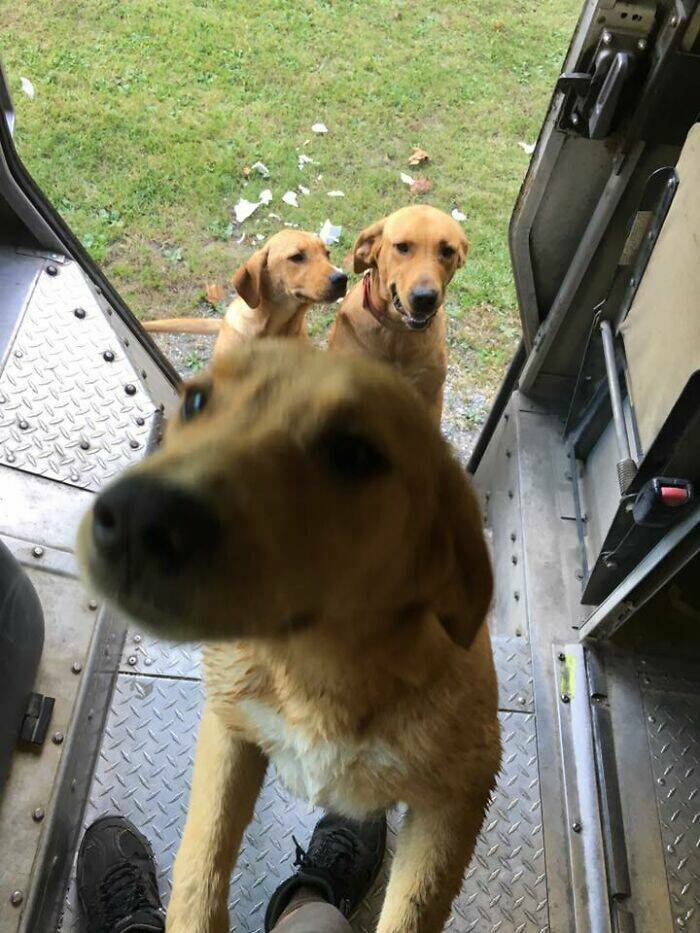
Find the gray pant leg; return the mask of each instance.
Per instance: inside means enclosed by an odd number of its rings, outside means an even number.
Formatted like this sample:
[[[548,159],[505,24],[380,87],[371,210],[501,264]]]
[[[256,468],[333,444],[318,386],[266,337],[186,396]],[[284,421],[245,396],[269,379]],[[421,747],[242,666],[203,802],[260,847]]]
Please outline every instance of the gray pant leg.
[[[321,901],[314,901],[300,906],[278,922],[274,928],[275,933],[352,933],[352,928],[342,913],[332,905]]]

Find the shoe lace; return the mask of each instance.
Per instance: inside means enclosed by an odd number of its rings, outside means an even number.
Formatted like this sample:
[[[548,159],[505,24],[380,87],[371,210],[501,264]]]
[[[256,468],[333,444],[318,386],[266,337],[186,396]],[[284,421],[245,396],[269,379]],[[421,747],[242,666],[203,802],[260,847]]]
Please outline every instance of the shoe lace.
[[[152,905],[145,877],[135,864],[125,861],[117,864],[107,871],[100,885],[100,891],[103,914],[103,920],[110,927],[137,911],[145,908],[151,909]]]
[[[358,845],[354,834],[341,827],[328,834],[315,846],[311,857],[302,847],[294,836],[292,836],[296,849],[294,866],[304,869],[310,865],[316,868],[320,868],[329,873],[332,877],[345,882],[356,864],[358,853]]]

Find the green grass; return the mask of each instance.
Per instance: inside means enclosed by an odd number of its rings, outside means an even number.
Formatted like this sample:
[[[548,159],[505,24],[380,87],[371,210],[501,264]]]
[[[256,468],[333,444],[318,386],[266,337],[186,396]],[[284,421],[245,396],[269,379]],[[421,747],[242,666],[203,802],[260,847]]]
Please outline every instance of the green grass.
[[[451,291],[451,347],[462,356],[467,384],[491,391],[519,335],[507,246],[507,221],[529,159],[517,141],[535,142],[582,0],[372,0],[57,0],[53,3],[26,0],[4,10],[0,50],[12,86],[17,113],[16,142],[28,168],[140,316],[186,314],[198,306],[205,281],[225,281],[255,245],[254,235],[273,233],[282,222],[266,218],[270,211],[306,229],[318,229],[327,216],[344,230],[335,255],[341,259],[363,225],[415,199],[398,177],[401,170],[430,178],[433,190],[423,199],[447,210],[459,206],[473,248]],[[254,201],[262,188],[271,186],[275,201],[237,228],[231,210],[241,196]],[[301,183],[312,189],[295,210],[281,202],[281,194]],[[412,170],[406,160],[414,144],[427,149],[432,161]],[[269,182],[242,170],[261,159],[273,173]],[[34,82],[37,97],[31,101],[20,91],[20,75]],[[312,329],[321,336],[330,318],[324,309],[313,318]],[[296,161],[301,150],[319,163],[299,171]],[[329,135],[316,137],[309,129],[316,120],[327,123]],[[345,191],[343,200],[326,197],[333,188]]]

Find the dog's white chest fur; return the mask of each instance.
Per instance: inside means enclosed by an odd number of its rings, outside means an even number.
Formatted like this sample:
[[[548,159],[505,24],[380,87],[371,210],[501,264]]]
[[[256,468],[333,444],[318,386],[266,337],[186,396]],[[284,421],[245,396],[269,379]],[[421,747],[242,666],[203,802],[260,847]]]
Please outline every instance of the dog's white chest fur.
[[[313,804],[343,812],[355,809],[352,791],[352,775],[360,765],[378,771],[401,768],[401,760],[385,742],[375,739],[359,742],[351,740],[322,741],[300,727],[290,728],[281,715],[259,700],[244,700],[238,704],[258,738],[258,743],[274,764],[279,778],[292,794]]]

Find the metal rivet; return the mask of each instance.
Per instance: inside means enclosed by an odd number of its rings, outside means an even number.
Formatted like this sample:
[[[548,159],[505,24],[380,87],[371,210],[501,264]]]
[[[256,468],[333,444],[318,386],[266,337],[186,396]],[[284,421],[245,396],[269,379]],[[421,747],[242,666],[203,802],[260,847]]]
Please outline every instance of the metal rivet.
[[[52,738],[52,742],[56,745],[61,745],[64,740],[64,733],[58,731],[53,734]]]
[[[584,575],[582,570],[578,570],[575,572],[575,576],[577,580],[582,580]]]
[[[75,472],[71,472],[69,477],[72,482],[77,482],[79,479],[79,474]]]
[[[125,391],[127,395],[132,396],[136,394],[136,387],[132,384],[126,384],[125,387]]]
[[[511,542],[515,542],[517,537],[515,532],[511,532],[510,534],[510,538]]]
[[[79,307],[79,308],[74,309],[74,316],[78,319],[82,320],[86,317],[86,313],[84,309]]]
[[[564,662],[566,660],[566,656],[564,652],[559,652],[558,655],[558,659],[560,662]]]
[[[671,18],[670,21],[670,25],[675,28],[678,24],[678,16],[674,14]]]
[[[139,634],[135,634],[133,638],[133,642],[137,644],[140,644],[142,640],[142,636]]]
[[[140,372],[141,377],[145,379],[147,379],[147,373],[146,371],[142,369]]]
[[[647,42],[645,38],[640,38],[637,42],[637,46],[638,50],[643,51],[645,50],[647,46]]]
[[[565,478],[567,481],[571,481],[572,477],[572,476],[571,472],[567,471],[565,473]]]
[[[13,453],[9,452],[6,455],[6,462],[11,463],[15,462],[15,456]]]
[[[648,719],[649,723],[653,723],[652,724],[656,723],[656,718],[653,716],[649,716]]]
[[[508,490],[508,498],[513,500],[514,494],[513,490]]]
[[[145,420],[142,416],[138,416],[135,420],[135,421],[138,426],[142,426],[145,424]]]
[[[79,674],[82,670],[82,665],[79,661],[74,661],[71,666],[71,671],[75,674]]]
[[[22,430],[27,430],[29,427],[29,423],[25,420],[23,419],[19,421],[19,428]]]
[[[567,694],[563,694],[561,697],[563,703],[567,704],[570,703],[570,696]]]
[[[140,445],[138,441],[134,439],[130,440],[130,447],[133,449],[138,449]]]
[[[506,457],[509,458],[511,457],[511,450],[509,449],[508,448],[505,452]]]
[[[521,705],[525,705],[526,703],[526,699],[523,697],[518,697],[518,703]]]
[[[580,833],[582,830],[582,826],[580,822],[575,820],[572,824],[572,830],[576,833]]]
[[[113,362],[115,358],[115,357],[114,353],[110,350],[108,350],[103,353],[103,359],[108,362]]]
[[[616,561],[611,557],[606,557],[603,562],[606,568],[611,569],[616,569],[617,565]]]
[[[23,901],[23,892],[20,890],[16,890],[11,893],[10,898],[10,902],[13,906],[17,907],[21,905]]]
[[[149,657],[145,659],[145,665],[147,666],[151,666],[153,662],[152,658]]]
[[[511,557],[511,561],[513,565],[516,565],[518,563],[518,559],[516,555],[512,555]]]
[[[130,342],[128,338],[123,338],[123,343],[125,347],[128,347],[130,344]]]
[[[85,451],[86,451],[90,448],[90,444],[87,440],[83,440],[80,444],[80,448]]]
[[[162,413],[164,412],[165,408],[165,407],[164,403],[160,403],[158,406],[158,410]]]
[[[50,265],[49,265],[46,270],[47,274],[52,277],[57,275],[58,274],[58,270],[56,266]]]
[[[522,632],[520,628],[516,628],[515,633],[515,634],[517,637],[521,637],[522,636]]]
[[[515,590],[513,594],[515,601],[519,601],[520,599],[520,595],[519,591]]]
[[[17,358],[22,358],[23,356],[23,351],[20,349],[18,349],[14,351],[14,356]]]
[[[612,40],[612,34],[606,29],[603,33],[602,38],[603,44],[607,45],[611,44]]]
[[[135,666],[137,663],[137,657],[134,655],[132,655],[128,657],[127,662],[130,666]]]
[[[665,786],[666,781],[665,780],[664,778],[658,778],[657,783],[661,786]]]
[[[575,113],[571,115],[571,123],[573,126],[577,126],[579,122],[579,116]]]
[[[44,809],[41,807],[37,807],[32,814],[32,819],[36,822],[40,822],[44,819],[45,813]]]
[[[485,491],[485,500],[488,501],[490,500],[491,494],[488,490],[486,493]]]
[[[43,557],[44,553],[44,548],[40,546],[35,546],[32,550],[32,554],[36,559]]]
[[[98,607],[98,603],[96,600],[92,599],[88,601],[88,608],[93,611],[97,609]]]

